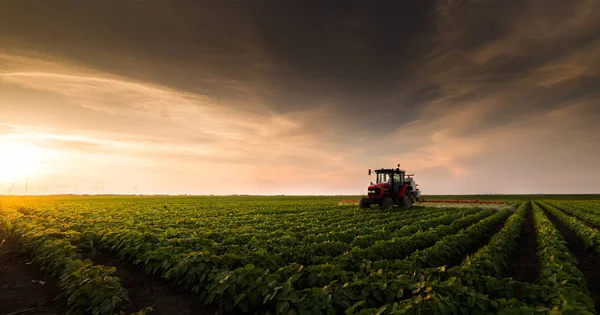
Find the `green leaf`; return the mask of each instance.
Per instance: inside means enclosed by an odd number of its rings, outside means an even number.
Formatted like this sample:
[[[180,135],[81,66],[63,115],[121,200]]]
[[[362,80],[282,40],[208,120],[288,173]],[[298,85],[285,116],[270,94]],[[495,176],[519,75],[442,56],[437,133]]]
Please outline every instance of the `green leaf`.
[[[353,305],[350,307],[346,309],[345,314],[348,315],[354,314],[355,310],[360,306],[366,303],[366,301],[364,300],[357,302]]]

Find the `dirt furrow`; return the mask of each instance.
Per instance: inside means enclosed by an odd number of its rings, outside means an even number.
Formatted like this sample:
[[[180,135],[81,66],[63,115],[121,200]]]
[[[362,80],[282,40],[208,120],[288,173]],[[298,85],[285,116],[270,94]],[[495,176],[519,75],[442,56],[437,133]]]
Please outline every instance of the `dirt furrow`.
[[[217,308],[203,305],[200,301],[198,295],[192,292],[179,289],[172,286],[160,278],[149,275],[132,265],[118,260],[108,254],[103,253],[93,257],[85,257],[97,264],[116,267],[116,271],[113,275],[120,278],[123,287],[127,290],[131,303],[131,307],[128,311],[137,311],[152,305],[153,311],[149,313],[153,315],[184,314],[204,315],[221,314]]]
[[[508,262],[507,275],[519,281],[529,282],[533,282],[537,280],[540,274],[540,264],[537,255],[537,243],[533,220],[533,213],[530,205],[526,214],[523,234],[517,250],[509,260]]]

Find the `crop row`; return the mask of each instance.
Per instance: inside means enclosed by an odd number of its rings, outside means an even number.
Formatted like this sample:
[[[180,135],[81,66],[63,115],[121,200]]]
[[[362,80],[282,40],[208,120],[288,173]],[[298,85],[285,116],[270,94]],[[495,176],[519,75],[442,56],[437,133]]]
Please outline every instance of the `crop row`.
[[[5,231],[16,237],[18,241],[29,254],[33,256],[33,261],[40,266],[41,270],[59,278],[59,286],[62,291],[62,295],[68,307],[68,314],[118,314],[130,302],[127,293],[122,287],[119,278],[110,275],[115,272],[115,268],[101,265],[94,265],[90,260],[82,260],[78,254],[76,248],[69,239],[76,236],[71,233],[62,230],[58,227],[48,228],[16,212],[1,208],[0,215]]]
[[[255,309],[263,307],[270,309],[292,309],[296,312],[339,313],[358,305],[362,301],[365,306],[384,304],[404,296],[404,290],[413,285],[412,274],[418,267],[416,263],[409,269],[385,272],[381,269],[376,271],[368,267],[361,271],[349,274],[336,275],[337,272],[344,272],[347,268],[338,268],[334,265],[310,266],[306,267],[290,266],[278,270],[274,272],[258,268],[239,268],[228,273],[219,281],[209,287],[208,302],[215,300],[221,302],[234,301],[243,309]],[[403,244],[420,244],[435,236],[436,241],[440,239],[437,229],[432,229],[415,238],[405,240]],[[325,279],[313,279],[318,269],[325,273]],[[244,282],[240,283],[239,279],[257,279],[262,279],[261,283],[253,282]],[[506,213],[493,216],[495,221],[487,221],[497,223]],[[281,291],[271,291],[272,286],[276,288],[285,288]],[[314,286],[305,288],[307,279]],[[362,260],[362,266],[369,266],[368,261]],[[360,261],[354,261],[356,265],[361,265]],[[331,281],[332,276],[339,278]]]
[[[571,215],[576,217],[589,224],[595,227],[600,227],[600,207],[598,207],[593,203],[573,203],[551,202],[544,202],[543,205],[555,207],[560,209],[564,212]]]
[[[378,310],[381,314],[412,313],[455,314],[473,314],[491,311],[510,313],[517,313],[523,309],[530,309],[527,305],[510,294],[513,290],[514,281],[500,280],[509,258],[516,248],[521,237],[526,213],[529,207],[529,203],[522,203],[517,210],[506,222],[501,230],[493,236],[488,244],[484,246],[471,256],[466,258],[461,265],[448,269],[444,267],[421,270],[417,269],[410,279],[403,279],[407,284],[407,291],[413,293],[410,297],[390,303],[376,309],[366,309],[361,312],[368,315]]]
[[[403,244],[406,239],[415,235],[415,233],[419,233],[435,227],[457,223],[457,225],[463,222],[462,218],[466,216],[476,219],[490,214],[491,212],[480,211],[476,209],[472,209],[464,211],[431,218],[425,218],[419,221],[413,221],[394,231],[388,231],[384,230],[380,233],[376,233],[356,236],[350,243],[338,242],[331,242],[319,243],[290,248],[288,252],[281,253],[282,257],[287,257],[287,261],[293,261],[305,264],[315,264],[324,263],[331,260],[332,257],[344,256],[340,257],[343,260],[353,260],[359,257],[366,259],[377,259],[377,254],[380,259],[384,259],[382,255],[388,255],[392,253],[399,255],[404,252],[399,248],[393,248]],[[374,253],[379,250],[380,254]],[[392,259],[390,256],[386,259]]]
[[[388,304],[379,308],[365,309],[360,313],[369,314],[376,312],[383,314],[424,313],[445,314],[483,314],[489,312],[501,314],[530,314],[536,312],[571,313],[576,314],[595,314],[593,301],[589,295],[582,273],[576,266],[576,260],[564,245],[564,241],[560,233],[537,205],[533,203],[533,214],[538,245],[537,249],[542,270],[537,284],[524,283],[507,278],[497,278],[506,267],[507,260],[518,244],[529,203],[524,203],[507,222],[502,230],[492,238],[489,244],[478,251],[473,257],[466,259],[462,265],[446,271],[442,268],[425,270],[414,275],[422,282],[412,286],[415,294],[411,298]]]
[[[356,224],[345,232],[336,230],[317,235],[311,234],[299,240],[298,234],[294,235],[291,231],[276,238],[269,234],[255,235],[245,241],[237,244],[223,243],[218,244],[219,250],[214,253],[232,252],[232,245],[239,245],[238,250],[244,251],[262,249],[280,255],[288,262],[298,261],[296,262],[311,263],[305,259],[315,260],[320,259],[327,259],[327,257],[340,255],[354,247],[359,247],[363,248],[371,246],[376,241],[407,235],[420,229],[419,223],[431,226],[449,223],[463,215],[476,212],[476,211],[464,211],[450,215],[447,210],[442,212],[422,213],[398,219],[394,222],[382,224],[375,229]],[[449,221],[449,217],[455,218]]]
[[[328,285],[333,282],[340,282],[344,283],[351,279],[360,277],[372,272],[381,270],[381,272],[386,273],[400,274],[404,273],[411,274],[417,269],[421,269],[432,266],[436,267],[450,264],[455,259],[465,255],[470,249],[490,232],[495,226],[503,221],[509,214],[509,210],[503,210],[453,234],[448,235],[439,239],[433,246],[420,250],[414,251],[411,255],[404,259],[364,260],[349,260],[335,264],[326,264],[306,267],[309,269],[314,270],[321,268],[327,270],[327,274],[317,278],[313,277],[308,273],[309,277],[305,284],[301,279],[299,287],[318,286],[323,286]],[[434,235],[440,231],[432,228],[427,235]],[[418,244],[419,238],[413,238],[409,240]],[[426,236],[420,240],[427,240]]]
[[[194,211],[169,212],[169,218],[165,221],[165,212],[160,209],[151,208],[141,213],[134,208],[124,209],[114,207],[98,208],[94,213],[89,213],[87,205],[63,205],[55,211],[50,208],[43,211],[47,218],[67,224],[81,224],[81,220],[76,214],[86,214],[85,223],[93,224],[99,230],[118,228],[142,229],[146,232],[163,235],[168,239],[178,240],[200,235],[212,242],[223,245],[262,244],[266,241],[276,242],[283,237],[287,245],[353,238],[358,233],[367,234],[380,231],[394,230],[413,221],[408,219],[427,216],[444,215],[449,210],[416,209],[410,212],[402,211],[389,213],[387,217],[382,217],[381,212],[369,212],[354,210],[350,214],[348,210],[332,212],[331,210],[311,209],[300,212],[295,216],[288,214],[282,214],[274,217],[264,217],[264,215],[256,215],[251,209],[243,212],[228,210],[221,213],[221,218],[213,220],[197,216]],[[182,222],[194,222],[194,226],[188,226]],[[356,222],[362,222],[360,229],[356,227]],[[123,214],[115,216],[115,212]]]
[[[84,233],[89,242],[98,242],[107,243],[102,239],[110,238],[110,244],[111,250],[120,252],[124,256],[121,246],[132,244],[132,239],[138,240],[134,246],[137,250],[149,253],[143,260],[147,262],[154,261],[158,263],[163,255],[169,255],[175,253],[201,251],[211,255],[221,256],[236,257],[243,261],[248,261],[246,253],[250,253],[251,261],[263,262],[272,268],[283,265],[285,261],[291,262],[298,261],[306,264],[322,262],[352,250],[356,247],[366,248],[378,241],[405,236],[427,228],[450,223],[464,215],[477,212],[477,209],[469,209],[449,215],[445,212],[433,213],[431,221],[423,212],[418,217],[427,217],[414,225],[416,219],[402,219],[395,223],[399,229],[395,230],[386,225],[372,235],[368,234],[373,229],[365,228],[365,234],[358,235],[349,243],[334,240],[318,243],[312,243],[305,246],[300,245],[296,242],[293,234],[289,233],[276,234],[272,233],[265,234],[272,239],[260,242],[255,240],[248,240],[248,244],[223,244],[215,241],[214,232],[209,237],[195,231],[179,231],[177,237],[173,237],[174,232],[169,230],[158,232],[146,229],[142,223],[134,228],[120,227],[106,228],[92,220],[81,220],[71,227]],[[79,218],[75,215],[71,222],[63,222],[70,224]],[[44,215],[51,215],[52,211],[46,211]],[[40,218],[46,221],[54,218]],[[263,234],[256,233],[255,238]],[[76,213],[72,209],[69,213]]]
[[[561,210],[549,204],[543,204],[544,208],[553,215],[564,224],[578,236],[582,241],[586,249],[592,248],[596,253],[600,254],[600,232],[596,229],[590,227],[575,217],[570,216],[566,214]]]
[[[220,305],[224,310],[236,309],[263,314],[400,313],[475,314],[488,312],[512,314],[550,311],[587,313],[594,310],[580,273],[560,239],[560,234],[537,205],[525,201],[512,216],[509,210],[477,209],[437,209],[418,207],[410,211],[379,212],[345,207],[330,207],[318,202],[283,202],[276,205],[254,202],[235,206],[230,203],[213,204],[199,198],[174,202],[170,199],[164,200],[119,201],[107,199],[71,202],[30,204],[30,208],[20,208],[20,218],[14,221],[19,238],[31,238],[27,231],[49,232],[43,237],[60,239],[73,250],[72,257],[80,257],[80,251],[96,250],[120,257],[184,289],[196,292],[203,302]],[[505,278],[506,265],[520,242],[527,211],[533,211],[542,273],[535,285]],[[83,286],[65,277],[75,288]],[[463,257],[476,250],[459,265],[455,266]],[[490,235],[505,221],[498,234]],[[117,314],[125,302],[112,310]],[[41,254],[27,247],[36,257]],[[566,266],[559,270],[556,264]],[[481,243],[491,236],[487,244]]]
[[[165,238],[152,229],[144,229],[144,222],[134,228],[106,228],[114,223],[110,217],[120,220],[128,215],[114,216],[114,210],[109,210],[112,214],[101,221],[84,211],[65,210],[66,206],[53,208],[43,211],[34,211],[28,216],[45,229],[61,226],[62,231],[77,234],[71,241],[82,248],[87,244],[127,256],[135,263],[145,266],[149,272],[155,271],[161,273],[165,278],[190,282],[188,289],[198,292],[206,302],[221,303],[229,303],[229,299],[224,298],[222,284],[226,285],[226,292],[235,292],[235,298],[231,301],[243,309],[243,304],[253,300],[252,294],[256,294],[255,298],[257,303],[252,309],[276,310],[303,310],[312,309],[321,302],[320,287],[310,287],[309,283],[321,274],[326,276],[328,264],[302,266],[294,263],[290,264],[278,260],[272,254],[260,248],[254,251],[236,253],[228,253],[216,256],[202,250],[186,251],[184,246],[164,246],[168,242],[176,239],[183,245],[190,244],[184,237]],[[363,256],[389,258],[389,249],[399,248],[395,255],[406,256],[416,249],[423,248],[435,244],[439,239],[457,232],[475,223],[477,227],[497,223],[507,212],[490,216],[495,211],[470,209],[447,216],[447,210],[432,210],[431,221],[426,215],[419,221],[420,225],[406,224],[411,228],[405,228],[402,237],[374,241],[373,245],[378,244],[382,248],[369,251],[362,250],[371,248],[351,248],[348,254],[339,257],[353,257],[357,260],[364,260]],[[347,277],[348,286],[339,288],[340,296],[346,294],[349,286],[354,289],[366,286],[370,271],[362,272],[352,274],[356,281]],[[242,289],[244,282],[263,278],[258,287],[253,290]],[[344,310],[352,305],[346,304],[353,300],[349,300],[344,304],[336,304],[336,310]],[[304,302],[292,303],[294,291]],[[348,261],[340,258],[339,262],[333,262],[332,267]],[[236,270],[247,272],[239,276],[232,272]],[[117,246],[119,244],[127,244],[127,250]],[[266,273],[261,277],[254,277],[260,273]],[[298,269],[300,276],[293,277]],[[484,230],[468,228],[468,230],[479,231]],[[94,213],[103,213],[95,208]],[[232,287],[230,282],[232,278],[235,279]],[[173,233],[175,229],[171,229],[168,233]],[[335,281],[331,286],[336,288]]]
[[[276,261],[269,252],[254,252],[244,256],[226,254],[218,256],[205,252],[177,253],[177,249],[161,247],[145,252],[139,250],[144,241],[133,234],[103,235],[102,239],[109,247],[113,241],[125,236],[126,242],[119,241],[120,247],[112,249],[124,254],[152,271],[159,273],[168,280],[174,281],[183,288],[199,293],[206,303],[218,303],[227,308],[233,308],[233,301],[241,301],[240,294],[248,295],[248,306],[257,307],[267,307],[272,298],[278,295],[278,300],[285,300],[297,294],[299,279],[313,276],[320,267],[303,266],[298,264],[286,265]],[[388,242],[377,243],[366,251],[361,251],[341,256],[348,259],[343,259],[338,262],[357,262],[363,259],[377,257],[387,257],[382,255],[405,255],[416,249],[431,245],[443,235],[455,232],[491,214],[493,210],[486,210],[465,217],[448,226],[441,226],[406,237]],[[287,287],[287,291],[278,292],[280,286]],[[307,298],[303,300],[312,301]]]
[[[555,227],[538,205],[534,202],[533,207],[533,213],[536,230],[537,242],[538,246],[537,249],[541,267],[541,275],[539,281],[540,284],[551,288],[551,292],[559,292],[559,297],[552,299],[553,309],[562,313],[569,312],[580,314],[594,314],[594,303],[588,292],[587,286],[582,273],[577,267],[577,260],[569,251],[566,247],[563,236]]]

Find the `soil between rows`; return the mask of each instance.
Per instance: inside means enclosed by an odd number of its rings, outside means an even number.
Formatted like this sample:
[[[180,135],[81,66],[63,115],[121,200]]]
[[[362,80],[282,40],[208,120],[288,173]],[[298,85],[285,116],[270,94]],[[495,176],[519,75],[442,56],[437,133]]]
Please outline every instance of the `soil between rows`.
[[[233,314],[220,312],[216,307],[203,305],[200,301],[198,296],[192,292],[179,289],[170,285],[160,278],[146,274],[145,272],[125,262],[122,262],[106,253],[102,253],[94,257],[85,257],[91,260],[96,264],[116,267],[116,272],[112,275],[121,279],[122,286],[127,290],[131,303],[131,308],[125,311],[137,311],[143,309],[148,306],[152,306],[153,311],[148,314],[154,315],[187,314],[202,315],[225,314]]]
[[[31,259],[26,253],[22,252],[20,248],[12,238],[7,238],[5,243],[0,248],[0,314],[9,314],[19,312],[19,314],[37,314],[41,315],[60,314],[66,314],[66,308],[62,302],[56,299],[61,292],[57,285],[57,281],[53,277],[42,274],[38,267],[32,263],[30,264]],[[0,244],[5,238],[1,231],[0,233]]]
[[[64,301],[57,299],[61,292],[54,277],[43,274],[35,264],[30,263],[31,257],[22,251],[14,239],[8,237],[0,248],[0,314],[10,314],[14,313],[23,314],[56,315],[65,314],[67,310]],[[161,279],[147,275],[142,271],[119,261],[109,256],[98,256],[91,259],[96,264],[116,267],[117,269],[114,275],[120,278],[123,286],[127,291],[133,305],[125,311],[131,312],[143,309],[147,306],[153,306],[153,311],[149,314],[189,314],[200,315],[225,314],[216,308],[203,305],[194,293],[172,287]],[[5,237],[0,230],[0,244]]]
[[[513,255],[508,261],[508,265],[507,272],[508,276],[518,281],[534,283],[539,277],[540,273],[540,264],[537,255],[537,243],[533,220],[533,213],[530,205],[526,213],[523,234],[516,252]]]
[[[600,266],[600,256],[592,251],[586,251],[583,243],[575,233],[542,206],[541,207],[550,220],[564,237],[566,241],[566,245],[569,251],[576,257],[578,264],[578,269],[582,271],[587,284],[595,303],[596,312],[600,313],[600,274],[597,270],[597,267]]]

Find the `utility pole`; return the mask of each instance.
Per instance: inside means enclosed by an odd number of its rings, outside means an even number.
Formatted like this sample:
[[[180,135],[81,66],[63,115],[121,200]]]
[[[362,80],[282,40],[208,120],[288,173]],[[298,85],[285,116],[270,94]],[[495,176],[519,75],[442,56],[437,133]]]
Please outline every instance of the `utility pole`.
[[[14,190],[15,182],[16,184],[16,179],[14,179],[9,191],[9,195],[12,195]]]
[[[29,195],[28,194],[28,179],[26,179],[25,192],[25,196]]]

